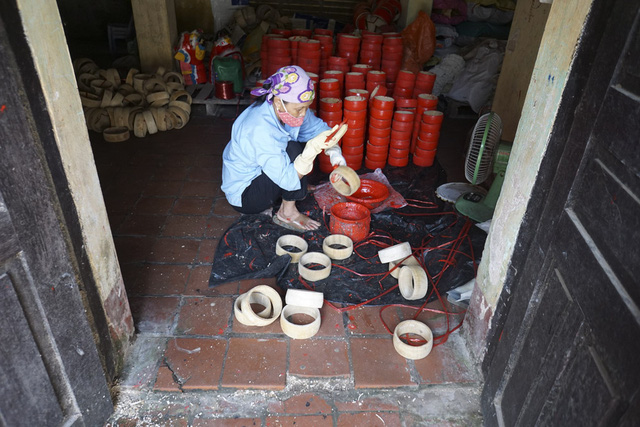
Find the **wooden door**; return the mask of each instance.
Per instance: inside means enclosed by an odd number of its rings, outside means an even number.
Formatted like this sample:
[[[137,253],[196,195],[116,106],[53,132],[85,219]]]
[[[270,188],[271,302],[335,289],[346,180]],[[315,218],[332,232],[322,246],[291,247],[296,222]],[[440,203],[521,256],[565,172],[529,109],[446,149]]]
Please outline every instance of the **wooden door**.
[[[577,105],[567,98],[561,105],[557,120],[562,121],[551,136],[549,153],[534,192],[544,208],[528,210],[528,230],[534,237],[526,252],[514,257],[514,270],[523,271],[503,294],[499,315],[492,327],[489,349],[484,364],[486,378],[482,399],[485,424],[505,426],[522,425],[576,426],[599,425],[640,425],[640,181],[640,13],[637,1],[606,2],[597,0],[589,19],[565,96],[577,95]],[[539,222],[530,221],[538,213]]]
[[[0,112],[0,426],[102,426],[113,410],[104,366],[98,353],[78,272],[78,264],[70,247],[69,238],[47,157],[53,154],[45,146],[51,146],[51,127],[47,125],[46,106],[29,53],[15,2],[0,2]],[[35,122],[48,131],[41,133]],[[33,98],[28,98],[26,93],[35,94]]]

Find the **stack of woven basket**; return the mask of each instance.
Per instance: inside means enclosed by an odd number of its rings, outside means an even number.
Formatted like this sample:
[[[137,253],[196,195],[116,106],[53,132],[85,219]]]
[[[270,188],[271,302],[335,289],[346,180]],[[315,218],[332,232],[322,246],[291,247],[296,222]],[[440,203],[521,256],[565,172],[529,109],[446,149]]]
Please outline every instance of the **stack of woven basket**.
[[[176,72],[167,72],[161,66],[154,75],[141,73],[132,67],[123,81],[116,69],[101,70],[91,59],[82,58],[74,60],[73,64],[87,125],[90,130],[103,133],[104,139],[112,143],[128,140],[131,132],[137,137],[144,137],[148,134],[184,127],[189,120],[192,100],[190,94],[186,91],[182,75]]]

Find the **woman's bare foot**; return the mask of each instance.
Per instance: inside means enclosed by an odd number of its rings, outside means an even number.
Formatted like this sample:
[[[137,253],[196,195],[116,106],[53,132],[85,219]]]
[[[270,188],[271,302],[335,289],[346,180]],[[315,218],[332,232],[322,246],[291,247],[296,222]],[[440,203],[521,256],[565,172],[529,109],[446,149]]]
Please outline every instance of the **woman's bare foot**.
[[[314,230],[320,227],[320,223],[299,212],[295,204],[295,201],[283,201],[280,208],[280,209],[276,214],[283,223],[292,225],[296,228],[303,230]]]

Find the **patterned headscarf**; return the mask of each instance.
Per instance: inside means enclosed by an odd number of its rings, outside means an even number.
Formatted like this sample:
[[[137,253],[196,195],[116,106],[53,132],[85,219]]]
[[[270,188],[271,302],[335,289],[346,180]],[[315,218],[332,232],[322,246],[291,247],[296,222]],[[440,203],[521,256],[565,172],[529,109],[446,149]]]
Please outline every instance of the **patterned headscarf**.
[[[283,101],[294,103],[303,103],[314,99],[314,83],[300,66],[291,65],[280,68],[277,72],[265,80],[263,84],[272,84],[268,90],[261,87],[253,89],[250,93],[256,96],[261,96],[267,94],[267,102],[271,105],[274,96],[279,96]]]

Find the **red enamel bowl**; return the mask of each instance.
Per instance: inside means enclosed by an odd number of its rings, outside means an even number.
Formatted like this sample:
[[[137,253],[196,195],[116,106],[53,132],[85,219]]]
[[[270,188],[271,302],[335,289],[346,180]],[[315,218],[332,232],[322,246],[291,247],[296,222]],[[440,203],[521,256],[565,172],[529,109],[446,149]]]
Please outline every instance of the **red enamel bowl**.
[[[385,185],[377,181],[366,179],[361,179],[361,184],[358,190],[350,196],[346,196],[347,199],[353,202],[360,203],[370,209],[374,209],[382,204],[389,196],[389,190]]]

